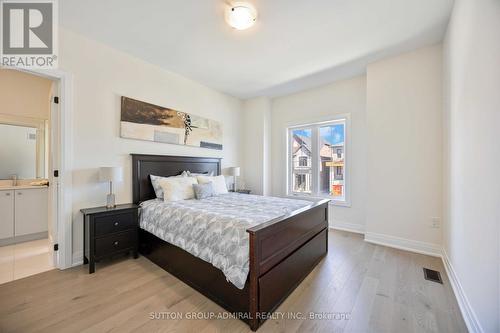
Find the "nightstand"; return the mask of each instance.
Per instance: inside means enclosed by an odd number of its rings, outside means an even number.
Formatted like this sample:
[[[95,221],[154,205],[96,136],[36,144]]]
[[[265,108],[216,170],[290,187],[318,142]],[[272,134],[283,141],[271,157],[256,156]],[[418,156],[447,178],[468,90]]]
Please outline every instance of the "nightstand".
[[[82,209],[84,224],[83,232],[84,236],[83,248],[84,264],[89,264],[89,274],[95,273],[95,262],[108,257],[121,253],[132,252],[134,258],[138,258],[138,212],[139,206],[134,204],[122,204],[112,208],[101,207]]]

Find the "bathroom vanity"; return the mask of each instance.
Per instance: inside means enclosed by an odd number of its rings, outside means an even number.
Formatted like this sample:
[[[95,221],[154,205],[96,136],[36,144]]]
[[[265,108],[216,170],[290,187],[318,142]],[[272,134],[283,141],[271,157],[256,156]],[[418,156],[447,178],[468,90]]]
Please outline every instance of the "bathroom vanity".
[[[48,234],[48,186],[43,186],[18,185],[20,186],[0,186],[0,246],[32,240],[46,238]]]
[[[39,239],[47,238],[48,232],[49,189],[47,185],[48,181],[49,150],[47,136],[49,128],[49,121],[48,116],[40,114],[40,117],[26,117],[15,114],[0,114],[0,142],[2,142],[0,152],[0,203],[0,246]]]

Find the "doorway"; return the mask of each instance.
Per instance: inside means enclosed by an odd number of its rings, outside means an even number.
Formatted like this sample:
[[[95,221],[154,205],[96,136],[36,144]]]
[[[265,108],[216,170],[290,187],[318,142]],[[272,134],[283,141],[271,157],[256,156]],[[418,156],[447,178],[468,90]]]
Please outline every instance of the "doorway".
[[[8,173],[8,176],[0,174],[0,194],[4,194],[4,204],[13,211],[13,236],[10,240],[0,233],[0,266],[8,260],[9,253],[13,255],[11,280],[34,274],[44,270],[55,268],[64,269],[72,266],[71,245],[71,176],[68,171],[71,164],[70,143],[71,123],[70,119],[71,111],[70,102],[72,81],[70,76],[60,71],[36,71],[6,70],[15,77],[30,76],[36,81],[50,82],[50,90],[47,100],[50,117],[45,118],[29,115],[2,115],[8,108],[0,108],[0,124],[2,133],[28,131],[17,135],[22,137],[31,138],[36,146],[36,153],[19,156],[21,162],[17,165],[28,165],[33,162],[37,165],[23,169],[18,166],[8,165],[16,171],[8,170],[4,162],[5,171],[0,166],[0,173]],[[32,152],[34,150],[27,144],[26,151]],[[22,209],[27,205],[32,209]],[[13,141],[19,143],[21,139]],[[0,283],[4,282],[0,276]],[[10,202],[7,197],[13,198]]]

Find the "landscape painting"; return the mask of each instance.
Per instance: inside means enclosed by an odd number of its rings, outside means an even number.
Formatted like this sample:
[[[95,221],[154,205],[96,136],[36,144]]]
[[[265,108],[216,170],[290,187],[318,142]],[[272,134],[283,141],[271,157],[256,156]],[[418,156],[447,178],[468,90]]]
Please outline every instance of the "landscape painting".
[[[186,145],[212,149],[222,150],[222,127],[219,122],[209,119],[140,101],[126,97],[121,97],[121,137],[126,138],[174,144]]]

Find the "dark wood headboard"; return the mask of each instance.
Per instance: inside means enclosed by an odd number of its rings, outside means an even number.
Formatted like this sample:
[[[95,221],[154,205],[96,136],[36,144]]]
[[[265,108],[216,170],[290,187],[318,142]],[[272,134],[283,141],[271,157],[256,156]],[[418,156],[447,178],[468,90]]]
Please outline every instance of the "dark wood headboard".
[[[131,154],[132,158],[132,168],[133,202],[137,204],[144,201],[155,198],[156,196],[150,180],[150,175],[164,176],[164,177],[180,175],[184,170],[196,173],[208,173],[213,172],[217,175],[221,175],[221,158],[201,157],[172,156],[156,155]]]

